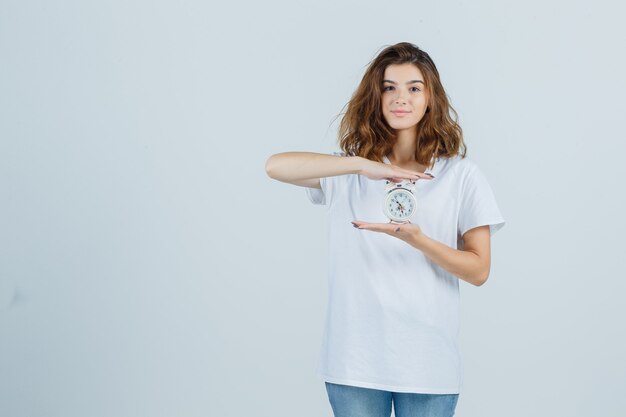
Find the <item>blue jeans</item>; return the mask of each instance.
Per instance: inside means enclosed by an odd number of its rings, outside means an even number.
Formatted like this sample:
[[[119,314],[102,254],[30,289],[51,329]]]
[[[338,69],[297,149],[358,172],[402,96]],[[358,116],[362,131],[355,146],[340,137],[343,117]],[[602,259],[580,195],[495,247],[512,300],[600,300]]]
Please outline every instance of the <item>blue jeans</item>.
[[[330,403],[335,417],[390,417],[393,402],[395,417],[453,417],[459,394],[439,394],[401,393],[325,382]]]

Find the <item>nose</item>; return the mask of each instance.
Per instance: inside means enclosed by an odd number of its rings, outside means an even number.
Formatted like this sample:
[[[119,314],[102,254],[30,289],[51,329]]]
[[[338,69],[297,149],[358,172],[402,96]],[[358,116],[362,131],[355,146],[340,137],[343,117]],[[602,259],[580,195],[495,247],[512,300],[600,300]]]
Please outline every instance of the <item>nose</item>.
[[[406,104],[407,100],[404,97],[404,95],[402,91],[400,90],[398,93],[398,95],[395,100],[395,104]]]

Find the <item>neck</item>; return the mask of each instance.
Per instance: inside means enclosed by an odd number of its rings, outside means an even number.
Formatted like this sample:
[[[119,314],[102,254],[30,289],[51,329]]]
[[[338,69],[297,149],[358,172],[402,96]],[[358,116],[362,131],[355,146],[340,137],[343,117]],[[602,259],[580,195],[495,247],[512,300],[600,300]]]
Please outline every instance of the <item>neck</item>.
[[[401,130],[397,132],[397,138],[395,143],[391,152],[391,158],[399,163],[408,163],[415,162],[416,144],[416,134],[415,129],[407,129],[405,130]]]

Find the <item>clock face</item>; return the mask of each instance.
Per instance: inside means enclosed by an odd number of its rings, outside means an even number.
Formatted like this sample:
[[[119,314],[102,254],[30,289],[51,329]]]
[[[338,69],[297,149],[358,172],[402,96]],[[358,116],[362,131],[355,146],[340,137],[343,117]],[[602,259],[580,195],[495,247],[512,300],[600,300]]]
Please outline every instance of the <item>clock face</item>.
[[[392,217],[396,220],[404,220],[409,218],[414,213],[416,201],[413,194],[406,190],[398,189],[390,192],[385,201],[385,211],[388,217]]]

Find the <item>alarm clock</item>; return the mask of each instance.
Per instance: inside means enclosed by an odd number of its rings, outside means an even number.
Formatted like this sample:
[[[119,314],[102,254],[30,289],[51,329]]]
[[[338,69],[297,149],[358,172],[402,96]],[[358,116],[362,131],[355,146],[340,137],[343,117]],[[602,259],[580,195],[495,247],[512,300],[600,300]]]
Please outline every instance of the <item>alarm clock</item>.
[[[385,194],[383,205],[383,213],[390,219],[390,223],[408,223],[411,216],[415,213],[417,202],[415,195],[416,187],[416,180],[405,180],[399,183],[387,180],[386,179]]]

